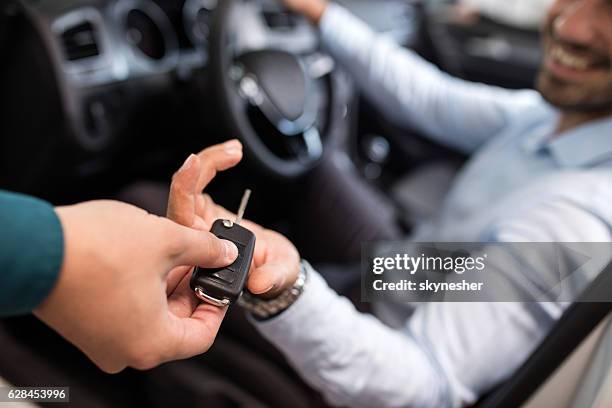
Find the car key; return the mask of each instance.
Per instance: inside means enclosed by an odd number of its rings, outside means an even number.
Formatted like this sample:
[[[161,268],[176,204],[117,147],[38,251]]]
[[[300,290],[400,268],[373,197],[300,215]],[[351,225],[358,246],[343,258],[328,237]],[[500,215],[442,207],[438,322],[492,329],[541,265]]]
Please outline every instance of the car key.
[[[239,254],[235,262],[231,265],[223,268],[213,269],[195,268],[190,281],[190,285],[199,299],[205,302],[221,307],[229,305],[237,301],[241,295],[245,287],[254,252],[256,238],[252,232],[240,225],[252,190],[246,190],[242,199],[236,220],[215,220],[210,232],[219,238],[233,242],[237,246]]]

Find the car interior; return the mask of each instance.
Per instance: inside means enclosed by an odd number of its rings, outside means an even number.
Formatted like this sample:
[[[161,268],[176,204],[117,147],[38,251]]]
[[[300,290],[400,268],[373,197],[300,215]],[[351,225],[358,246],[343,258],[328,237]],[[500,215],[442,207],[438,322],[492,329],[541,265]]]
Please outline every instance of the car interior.
[[[467,157],[427,140],[418,131],[401,129],[381,115],[360,93],[359,88],[321,46],[318,33],[305,19],[287,11],[276,0],[5,0],[0,5],[0,188],[41,197],[57,205],[104,198],[119,199],[163,216],[172,175],[188,155],[225,140],[240,138],[245,148],[245,161],[237,168],[219,175],[207,191],[218,203],[235,212],[245,188],[254,190],[246,217],[286,235],[313,265],[359,264],[362,242],[406,237],[417,223],[435,214],[453,178]],[[243,336],[250,335],[242,317],[225,325],[211,353],[193,359],[169,364],[147,372],[129,370],[114,376],[103,374],[74,348],[31,316],[0,320],[0,377],[13,384],[70,384],[73,404],[96,407],[144,404],[151,406],[185,405],[215,407],[298,406],[327,406],[322,397],[303,383],[273,347],[263,342],[245,345]],[[455,76],[508,88],[531,88],[540,63],[539,32],[508,25],[486,17],[467,22],[452,12],[452,1],[370,0],[341,0],[342,4],[376,29]],[[549,355],[552,346],[542,346],[510,382],[482,399],[481,406],[521,406],[545,384],[555,390],[542,398],[549,402],[561,395],[551,379],[584,344],[591,343],[581,374],[599,348],[591,333],[605,337],[609,304],[587,303],[567,312],[570,326],[588,314],[594,320],[581,331],[563,329],[564,319],[546,341],[565,346],[566,352]],[[566,406],[566,400],[553,404],[531,406]]]

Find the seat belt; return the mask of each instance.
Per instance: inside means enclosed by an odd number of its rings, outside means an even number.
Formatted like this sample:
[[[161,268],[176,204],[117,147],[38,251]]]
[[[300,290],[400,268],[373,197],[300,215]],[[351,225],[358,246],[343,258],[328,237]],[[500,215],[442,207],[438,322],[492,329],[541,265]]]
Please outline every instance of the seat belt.
[[[580,383],[576,390],[571,406],[573,408],[589,407],[596,408],[612,407],[612,315],[610,315],[599,327],[594,333],[598,334],[595,347],[590,354],[588,367],[583,371]]]
[[[475,406],[479,408],[515,408],[526,403],[529,399],[566,359],[612,311],[612,304],[609,300],[612,296],[612,261],[604,269],[576,301],[565,312],[549,334],[530,357],[513,376],[510,380],[495,390]]]

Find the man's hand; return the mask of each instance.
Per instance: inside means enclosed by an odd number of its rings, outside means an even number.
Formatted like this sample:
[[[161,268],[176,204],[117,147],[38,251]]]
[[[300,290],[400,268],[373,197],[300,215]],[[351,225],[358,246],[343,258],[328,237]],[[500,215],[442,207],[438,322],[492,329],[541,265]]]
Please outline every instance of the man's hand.
[[[182,225],[201,230],[208,231],[215,219],[235,219],[235,215],[215,204],[209,196],[202,194],[203,190],[219,171],[235,166],[242,158],[242,145],[237,141],[230,141],[225,144],[209,148],[196,155],[192,155],[188,160],[189,166],[184,166],[174,175],[170,195],[168,217]],[[300,256],[294,246],[282,235],[245,220],[242,225],[251,230],[257,238],[251,273],[248,282],[248,288],[251,293],[272,299],[294,284],[299,273]],[[194,298],[188,286],[189,275],[174,279],[183,279],[185,289],[190,297]]]
[[[313,24],[317,25],[321,19],[328,5],[328,0],[280,0],[286,7],[295,12],[302,14],[310,20]]]
[[[63,267],[56,287],[34,314],[79,348],[104,371],[111,373],[119,372],[127,366],[145,370],[167,361],[186,358],[205,352],[212,344],[226,310],[199,303],[192,298],[180,295],[181,284],[172,280],[172,276],[185,276],[193,268],[184,265],[199,265],[205,267],[222,267],[231,264],[237,258],[237,249],[233,243],[221,240],[209,233],[185,227],[126,204],[108,201],[99,201],[56,209],[64,231],[65,246]]]

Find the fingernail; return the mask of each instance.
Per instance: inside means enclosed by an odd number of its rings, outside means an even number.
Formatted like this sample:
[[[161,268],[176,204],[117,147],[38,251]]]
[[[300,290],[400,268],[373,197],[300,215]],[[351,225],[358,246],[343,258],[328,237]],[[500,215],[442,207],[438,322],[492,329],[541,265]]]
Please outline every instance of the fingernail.
[[[225,245],[225,253],[228,260],[229,261],[234,262],[237,258],[239,254],[238,250],[236,246],[233,242],[226,240],[222,240],[224,245]]]
[[[194,162],[197,157],[195,154],[191,154],[186,160],[183,164],[179,170],[179,171],[183,171],[188,169],[192,166]]]
[[[242,147],[241,143],[237,140],[233,140],[226,143],[225,142],[224,148],[225,152],[230,155],[235,155],[242,151]]]
[[[260,291],[251,291],[252,294],[256,295],[260,295],[265,294],[271,291],[275,286],[276,285],[272,284],[264,290]]]
[[[230,156],[235,156],[241,153],[242,151],[241,149],[233,148],[228,148],[230,149],[225,149],[226,154]]]

